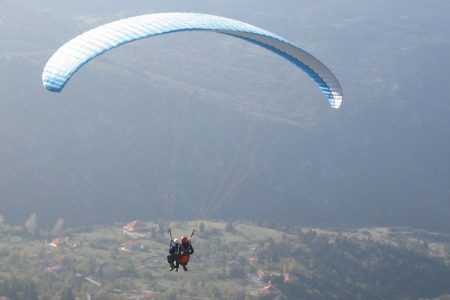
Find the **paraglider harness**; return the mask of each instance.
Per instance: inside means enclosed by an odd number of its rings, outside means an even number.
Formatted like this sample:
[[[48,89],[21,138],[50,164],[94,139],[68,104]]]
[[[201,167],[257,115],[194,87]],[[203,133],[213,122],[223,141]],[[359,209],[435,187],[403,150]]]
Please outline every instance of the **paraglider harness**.
[[[169,229],[168,232],[170,236],[171,239],[170,244],[169,255],[173,255],[175,256],[174,260],[171,264],[172,266],[173,262],[175,262],[174,268],[173,266],[170,271],[174,269],[178,272],[179,265],[182,265],[184,270],[187,271],[186,267],[189,262],[190,258],[190,255],[194,252],[188,253],[186,253],[180,252],[181,244],[175,244],[175,242],[172,236],[171,229]],[[194,228],[189,238],[189,245],[193,251],[191,244],[190,246],[190,239],[192,238],[196,231]],[[176,246],[176,249],[172,248]]]

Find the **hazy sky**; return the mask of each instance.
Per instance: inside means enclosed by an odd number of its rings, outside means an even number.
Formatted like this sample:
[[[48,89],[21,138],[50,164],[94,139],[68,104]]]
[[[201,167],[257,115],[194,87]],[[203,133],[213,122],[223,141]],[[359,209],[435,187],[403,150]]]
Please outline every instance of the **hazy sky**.
[[[0,99],[0,167],[0,212],[10,222],[20,222],[36,210],[45,224],[63,215],[69,222],[108,222],[136,217],[161,218],[179,217],[178,211],[181,207],[189,218],[204,216],[283,220],[291,222],[336,225],[405,225],[448,230],[450,223],[450,150],[449,95],[445,89],[449,78],[450,44],[450,4],[446,1],[287,1],[275,4],[271,1],[92,1],[4,1],[0,2]],[[60,95],[50,94],[42,87],[41,73],[47,59],[62,44],[83,31],[116,19],[142,14],[169,11],[183,11],[216,14],[248,22],[283,36],[314,54],[334,71],[344,88],[344,103],[340,110],[333,112],[311,80],[286,61],[258,47],[227,37],[204,33],[173,35],[140,42],[112,51],[82,69]],[[208,214],[201,211],[204,206],[210,207]]]

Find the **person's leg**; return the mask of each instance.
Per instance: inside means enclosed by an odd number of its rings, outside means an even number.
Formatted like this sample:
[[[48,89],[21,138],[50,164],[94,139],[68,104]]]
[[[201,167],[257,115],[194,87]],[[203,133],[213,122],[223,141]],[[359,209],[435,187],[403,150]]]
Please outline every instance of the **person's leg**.
[[[171,268],[170,272],[171,271],[175,268],[174,261],[174,256],[170,254],[167,255],[167,260]]]

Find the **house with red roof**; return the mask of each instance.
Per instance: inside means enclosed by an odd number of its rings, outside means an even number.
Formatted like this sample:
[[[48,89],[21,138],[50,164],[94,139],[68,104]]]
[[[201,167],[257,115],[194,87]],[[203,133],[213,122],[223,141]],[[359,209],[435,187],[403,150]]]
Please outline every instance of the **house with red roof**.
[[[130,222],[122,227],[125,230],[129,232],[133,232],[143,230],[146,228],[146,224],[138,220],[133,220],[135,221]]]

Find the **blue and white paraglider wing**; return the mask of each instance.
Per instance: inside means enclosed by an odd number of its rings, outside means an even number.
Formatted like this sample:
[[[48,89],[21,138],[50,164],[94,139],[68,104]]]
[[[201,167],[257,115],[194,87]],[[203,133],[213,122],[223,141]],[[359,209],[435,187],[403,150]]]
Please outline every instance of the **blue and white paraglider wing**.
[[[78,69],[95,57],[111,49],[127,43],[149,37],[173,32],[193,30],[204,30],[216,32],[244,39],[270,50],[294,63],[311,77],[327,97],[332,108],[339,108],[343,96],[341,86],[333,73],[322,63],[313,56],[285,39],[270,32],[252,25],[232,19],[212,15],[193,13],[160,13],[139,16],[120,20],[103,25],[86,32],[76,37],[65,44],[56,51],[46,64],[42,76],[43,84],[49,91],[60,92],[68,81]]]

